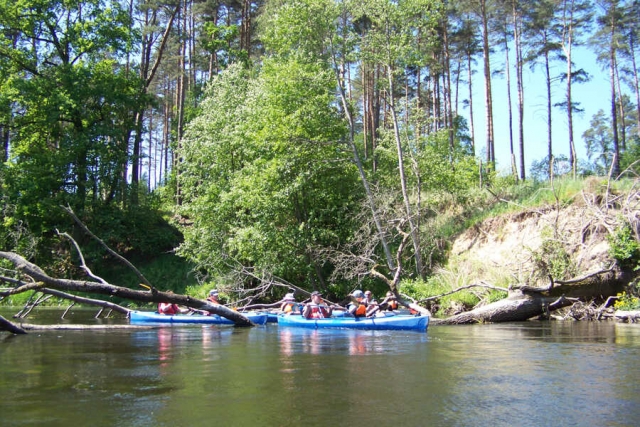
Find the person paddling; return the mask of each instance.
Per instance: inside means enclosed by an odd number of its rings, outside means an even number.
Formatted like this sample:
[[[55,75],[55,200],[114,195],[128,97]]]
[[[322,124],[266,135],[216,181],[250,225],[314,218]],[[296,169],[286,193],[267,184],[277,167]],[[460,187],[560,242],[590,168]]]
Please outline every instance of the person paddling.
[[[157,310],[159,314],[171,315],[182,314],[188,313],[190,310],[186,308],[180,308],[177,304],[165,302],[158,303],[158,308]]]
[[[219,299],[219,294],[217,290],[216,289],[212,289],[209,293],[207,300],[208,301],[215,304],[220,304]]]
[[[360,290],[354,290],[351,295],[352,300],[347,307],[347,312],[355,317],[366,317],[367,313],[367,307],[363,292]]]
[[[311,293],[311,302],[305,305],[302,315],[308,319],[317,319],[326,318],[330,317],[332,312],[332,308],[326,305],[326,303],[321,299],[322,295],[319,291],[315,291]]]
[[[280,312],[287,314],[300,314],[299,308],[294,296],[294,292],[290,292],[285,295],[282,301],[280,308]]]
[[[380,304],[380,308],[387,311],[393,311],[398,309],[398,303],[395,295],[392,291],[388,291],[384,299]]]
[[[189,313],[191,309],[187,308],[182,308],[175,303],[165,302],[160,302],[158,305],[157,310],[159,314],[172,315]],[[166,293],[173,294],[173,291],[170,290]]]

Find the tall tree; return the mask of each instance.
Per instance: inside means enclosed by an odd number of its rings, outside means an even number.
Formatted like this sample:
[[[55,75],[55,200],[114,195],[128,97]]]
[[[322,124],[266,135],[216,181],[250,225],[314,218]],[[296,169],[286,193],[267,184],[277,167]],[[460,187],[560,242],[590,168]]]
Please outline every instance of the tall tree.
[[[619,116],[618,107],[619,102],[616,87],[617,75],[616,71],[617,67],[617,53],[621,46],[621,27],[623,12],[619,0],[599,0],[598,5],[602,12],[597,19],[598,29],[592,38],[592,44],[596,47],[598,55],[598,61],[609,69],[610,87],[610,106],[612,124],[610,128],[612,133],[613,153],[614,155],[613,160],[612,171],[615,177],[620,173],[620,143],[618,123]],[[606,39],[606,43],[602,42]]]
[[[533,68],[539,65],[543,67],[545,74],[547,127],[547,158],[550,159],[549,163],[548,178],[551,179],[553,172],[553,154],[552,121],[553,117],[552,110],[552,83],[555,77],[551,75],[551,61],[555,59],[562,59],[562,48],[559,39],[557,19],[557,0],[542,0],[534,3],[532,9],[528,12],[524,30],[528,49],[528,54],[525,59]]]
[[[592,18],[592,7],[589,0],[562,0],[562,5],[559,11],[561,23],[560,22],[562,37],[562,47],[566,61],[566,92],[564,105],[567,113],[569,152],[569,158],[573,176],[575,177],[577,173],[577,157],[574,136],[574,130],[573,115],[575,107],[572,91],[572,85],[574,81],[584,75],[584,70],[574,71],[572,54],[575,47],[580,45],[585,32],[589,29],[589,25]]]
[[[142,95],[146,96],[163,59],[172,28],[181,6],[180,2],[167,5],[162,2],[148,1],[140,4],[138,10],[138,18],[143,34],[140,53],[140,58],[138,64],[139,76],[141,83],[139,90]],[[131,202],[137,205],[138,189],[141,169],[142,147],[142,142],[145,135],[144,128],[146,105],[138,111],[132,111],[134,118],[133,138],[131,152],[131,183],[133,188]]]
[[[127,156],[126,135],[131,126],[129,111],[140,107],[144,101],[136,91],[137,80],[128,76],[118,60],[125,58],[135,40],[127,9],[121,8],[121,2],[99,0],[42,2],[29,0],[22,2],[0,1],[0,57],[11,76],[2,83],[2,92],[12,107],[10,125],[12,130],[10,151],[13,172],[11,189],[21,209],[39,224],[51,215],[39,215],[53,205],[70,204],[80,214],[88,203],[109,203],[120,182],[119,171]]]
[[[424,275],[419,234],[417,225],[419,213],[414,213],[410,199],[405,172],[405,158],[402,139],[400,133],[400,121],[398,115],[396,99],[397,94],[396,85],[397,80],[402,74],[402,65],[409,60],[417,52],[416,46],[411,44],[412,36],[419,27],[423,28],[422,34],[427,37],[429,33],[438,34],[434,29],[439,25],[441,12],[439,3],[428,0],[410,0],[398,3],[389,2],[385,0],[369,0],[354,7],[354,14],[356,19],[367,18],[371,23],[371,29],[363,41],[362,54],[383,65],[386,75],[386,89],[387,95],[386,104],[389,108],[393,137],[396,145],[399,177],[406,217],[410,228],[409,232],[413,243],[416,272],[420,275]]]

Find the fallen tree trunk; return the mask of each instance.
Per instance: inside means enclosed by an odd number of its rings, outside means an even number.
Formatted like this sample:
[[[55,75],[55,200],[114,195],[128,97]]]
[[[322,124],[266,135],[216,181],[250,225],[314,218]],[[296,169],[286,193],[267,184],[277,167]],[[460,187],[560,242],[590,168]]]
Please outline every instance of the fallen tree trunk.
[[[537,316],[546,315],[551,311],[571,305],[575,300],[563,297],[559,298],[527,295],[520,293],[516,293],[504,299],[485,306],[444,319],[432,319],[432,324],[446,325],[480,323],[492,323],[525,321]]]
[[[640,319],[640,311],[627,311],[619,310],[614,312],[613,316],[618,320],[631,323],[635,323],[639,321]]]
[[[119,325],[94,325],[72,324],[41,325],[34,324],[21,324],[20,327],[26,331],[57,330],[117,330],[128,329],[141,330],[157,328],[162,326],[146,325],[131,325],[127,324]]]
[[[27,332],[22,328],[5,319],[4,317],[0,316],[0,330],[5,330],[12,333],[17,334],[26,334]]]
[[[13,252],[0,252],[0,257],[12,262],[18,271],[30,277],[33,281],[0,293],[0,296],[7,296],[32,290],[41,291],[48,288],[70,292],[79,292],[102,295],[146,303],[152,303],[169,302],[199,310],[207,311],[224,317],[232,321],[238,326],[254,326],[252,322],[242,314],[221,305],[169,292],[162,292],[153,288],[143,291],[139,291],[102,282],[98,283],[89,281],[53,278],[49,276],[39,267]]]

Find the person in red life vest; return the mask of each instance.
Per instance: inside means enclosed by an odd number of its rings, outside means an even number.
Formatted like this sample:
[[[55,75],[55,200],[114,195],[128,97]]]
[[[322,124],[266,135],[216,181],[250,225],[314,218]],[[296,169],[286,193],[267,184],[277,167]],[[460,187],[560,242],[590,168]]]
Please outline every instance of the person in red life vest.
[[[180,308],[177,304],[164,302],[158,304],[158,314],[172,315],[188,313],[189,309],[184,308]]]
[[[380,308],[375,297],[373,297],[372,293],[369,289],[364,292],[364,305],[367,307],[366,312],[366,317],[369,317],[374,316],[379,309]]]
[[[177,304],[166,302],[162,302],[158,304],[157,310],[159,314],[172,315],[188,313],[190,310],[187,308],[180,308]],[[166,293],[173,294],[173,291],[169,291]]]
[[[310,319],[316,319],[327,318],[331,316],[332,311],[331,307],[327,306],[321,297],[321,292],[315,291],[311,293],[311,302],[306,305],[304,309],[302,314],[305,318]]]
[[[360,290],[354,290],[351,295],[352,300],[347,307],[347,312],[355,317],[366,317],[367,313],[367,307],[363,292]]]

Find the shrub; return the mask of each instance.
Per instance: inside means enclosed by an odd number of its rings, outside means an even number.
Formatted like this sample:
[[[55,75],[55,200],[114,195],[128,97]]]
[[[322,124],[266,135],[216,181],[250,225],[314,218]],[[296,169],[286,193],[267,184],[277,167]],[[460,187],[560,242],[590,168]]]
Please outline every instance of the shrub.
[[[618,261],[622,268],[630,268],[636,270],[640,267],[640,243],[636,240],[629,223],[625,223],[619,227],[611,234],[607,236],[608,241],[610,246],[609,253],[611,257]]]

